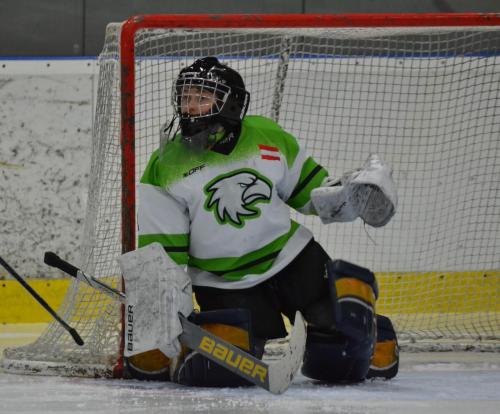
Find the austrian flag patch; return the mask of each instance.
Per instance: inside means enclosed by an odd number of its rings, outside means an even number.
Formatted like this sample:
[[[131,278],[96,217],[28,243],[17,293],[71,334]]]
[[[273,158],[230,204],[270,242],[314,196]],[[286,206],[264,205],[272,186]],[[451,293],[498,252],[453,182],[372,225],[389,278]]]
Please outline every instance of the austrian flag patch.
[[[260,150],[261,156],[262,159],[267,160],[275,160],[279,161],[281,159],[279,149],[276,147],[269,146],[261,144],[258,144]]]

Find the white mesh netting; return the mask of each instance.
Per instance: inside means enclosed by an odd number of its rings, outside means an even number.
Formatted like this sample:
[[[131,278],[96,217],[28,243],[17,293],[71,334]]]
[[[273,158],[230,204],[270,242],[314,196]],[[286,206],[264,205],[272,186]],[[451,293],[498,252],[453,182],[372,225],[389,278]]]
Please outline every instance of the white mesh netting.
[[[135,65],[136,179],[140,177],[149,156],[158,145],[160,127],[173,116],[169,93],[179,70],[200,56],[214,55],[241,73],[251,94],[250,113],[274,118],[306,147],[309,153],[335,176],[361,165],[370,153],[377,153],[393,167],[401,204],[395,218],[383,229],[371,229],[359,222],[325,226],[317,218],[294,215],[296,220],[306,224],[333,257],[351,261],[376,271],[380,287],[379,312],[391,317],[403,342],[432,343],[441,348],[452,342],[464,347],[490,344],[498,349],[500,334],[500,88],[500,28],[494,27],[475,28],[328,29],[140,30],[135,37]],[[109,25],[101,60],[93,143],[92,172],[82,265],[88,273],[119,286],[120,281],[116,258],[121,252],[121,171],[120,121],[119,25]],[[120,306],[88,287],[73,285],[60,312],[77,330],[87,343],[80,349],[57,324],[51,324],[38,341],[26,347],[6,350],[4,366],[12,370],[69,373],[73,375],[111,375],[120,351]]]

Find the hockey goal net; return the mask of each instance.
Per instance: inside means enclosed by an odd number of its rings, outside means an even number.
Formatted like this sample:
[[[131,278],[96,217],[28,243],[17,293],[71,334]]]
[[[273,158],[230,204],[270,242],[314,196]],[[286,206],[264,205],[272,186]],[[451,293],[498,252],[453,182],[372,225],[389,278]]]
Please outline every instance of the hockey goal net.
[[[86,272],[119,287],[121,279],[115,258],[135,246],[135,186],[151,153],[159,146],[159,128],[174,115],[170,102],[171,85],[181,68],[198,58],[212,54],[241,73],[252,96],[249,112],[273,118],[297,138],[310,154],[335,176],[361,165],[370,153],[377,153],[393,167],[400,198],[398,213],[388,226],[379,229],[365,228],[361,222],[325,226],[315,217],[293,217],[308,226],[333,258],[343,258],[376,271],[381,293],[377,311],[392,317],[402,343],[439,347],[499,347],[500,333],[500,15],[376,15],[330,16],[307,15],[137,16],[122,24],[109,24],[103,51],[99,58],[100,74],[94,127],[90,190],[81,265]],[[86,345],[79,348],[57,324],[51,324],[35,344],[6,351],[3,366],[13,371],[99,376],[120,376],[121,307],[89,287],[76,283],[70,289],[59,313],[82,335]]]

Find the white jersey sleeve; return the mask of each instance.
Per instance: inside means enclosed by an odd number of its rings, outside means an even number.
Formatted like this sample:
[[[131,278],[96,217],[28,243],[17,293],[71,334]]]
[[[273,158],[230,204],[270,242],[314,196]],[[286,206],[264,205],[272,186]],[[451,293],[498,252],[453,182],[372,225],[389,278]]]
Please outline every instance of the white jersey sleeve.
[[[288,145],[285,147],[288,153],[286,158],[287,164],[287,170],[283,180],[278,184],[278,192],[283,200],[291,207],[304,214],[315,214],[311,199],[311,191],[320,186],[324,179],[328,176],[328,172],[319,164],[313,158],[308,156],[305,151],[291,135],[284,133],[283,135],[287,137]]]
[[[188,260],[189,240],[189,217],[187,208],[179,201],[175,199],[163,188],[154,184],[154,174],[155,157],[153,156],[149,166],[140,183],[137,187],[138,209],[137,215],[139,242],[138,240],[139,248],[154,242],[160,243],[171,258],[179,264],[186,264]],[[153,183],[147,183],[151,180]]]

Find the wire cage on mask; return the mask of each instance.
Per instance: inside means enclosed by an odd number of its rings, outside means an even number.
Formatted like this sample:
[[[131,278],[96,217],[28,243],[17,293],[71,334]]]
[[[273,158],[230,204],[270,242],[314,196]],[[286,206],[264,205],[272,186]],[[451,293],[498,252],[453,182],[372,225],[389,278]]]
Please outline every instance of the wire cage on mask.
[[[231,93],[231,87],[223,84],[218,80],[211,80],[198,77],[196,73],[185,73],[180,75],[176,82],[174,83],[172,93],[172,103],[176,112],[181,119],[192,118],[204,118],[213,116],[221,113]]]

